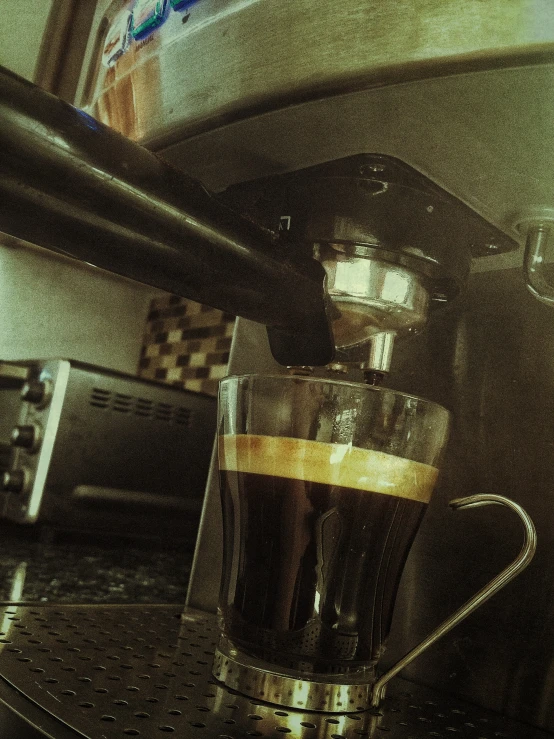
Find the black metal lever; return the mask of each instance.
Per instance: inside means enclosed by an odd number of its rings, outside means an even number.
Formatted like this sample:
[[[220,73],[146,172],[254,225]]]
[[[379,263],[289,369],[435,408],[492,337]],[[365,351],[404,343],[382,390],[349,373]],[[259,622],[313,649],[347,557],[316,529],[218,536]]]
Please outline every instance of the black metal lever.
[[[84,113],[0,67],[0,231],[130,278],[267,325],[274,357],[283,364],[325,364],[332,360],[334,348],[325,309],[324,270],[318,262],[278,243],[275,234],[256,225],[221,203],[201,185],[144,148],[103,125]]]

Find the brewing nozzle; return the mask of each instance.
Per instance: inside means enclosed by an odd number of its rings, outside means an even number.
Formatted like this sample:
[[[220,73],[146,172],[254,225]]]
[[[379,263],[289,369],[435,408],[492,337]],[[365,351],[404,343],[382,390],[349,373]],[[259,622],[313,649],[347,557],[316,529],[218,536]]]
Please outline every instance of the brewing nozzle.
[[[536,206],[529,209],[517,218],[515,224],[516,229],[526,237],[524,263],[524,274],[527,287],[536,298],[547,305],[554,305],[554,286],[551,282],[551,277],[545,269],[547,256],[554,239],[554,208],[545,206]]]

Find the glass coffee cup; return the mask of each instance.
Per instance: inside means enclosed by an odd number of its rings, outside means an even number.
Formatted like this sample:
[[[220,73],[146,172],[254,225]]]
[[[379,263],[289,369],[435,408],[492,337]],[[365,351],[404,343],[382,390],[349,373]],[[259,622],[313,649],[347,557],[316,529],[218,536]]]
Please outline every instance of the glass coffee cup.
[[[218,451],[224,527],[224,559],[218,611],[221,632],[213,667],[214,676],[230,687],[258,699],[307,710],[339,711],[360,710],[371,702],[377,680],[376,667],[385,648],[402,570],[437,480],[441,458],[448,436],[450,414],[443,406],[414,396],[356,383],[283,376],[247,375],[227,378],[220,383]],[[473,506],[493,502],[516,506],[506,499],[476,500],[488,496],[473,496]]]

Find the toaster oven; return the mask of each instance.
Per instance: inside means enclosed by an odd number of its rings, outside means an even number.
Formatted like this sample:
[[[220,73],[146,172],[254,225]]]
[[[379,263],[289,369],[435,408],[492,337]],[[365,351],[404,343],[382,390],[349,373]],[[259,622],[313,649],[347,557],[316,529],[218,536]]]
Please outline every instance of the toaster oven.
[[[57,528],[158,535],[168,531],[194,535],[199,517],[215,431],[216,403],[214,398],[71,360],[49,359],[0,364],[0,456],[3,518],[22,524],[46,524]]]

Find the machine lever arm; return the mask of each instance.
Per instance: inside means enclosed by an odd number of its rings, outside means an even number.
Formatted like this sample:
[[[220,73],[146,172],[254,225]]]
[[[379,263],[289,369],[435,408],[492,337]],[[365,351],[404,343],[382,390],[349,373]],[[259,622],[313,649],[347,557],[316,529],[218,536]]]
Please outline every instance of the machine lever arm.
[[[325,305],[324,268],[300,249],[284,248],[273,234],[228,208],[201,185],[143,147],[113,131],[86,114],[0,67],[0,231],[124,276],[269,326],[271,347],[281,364],[323,365],[331,361],[334,351]]]

